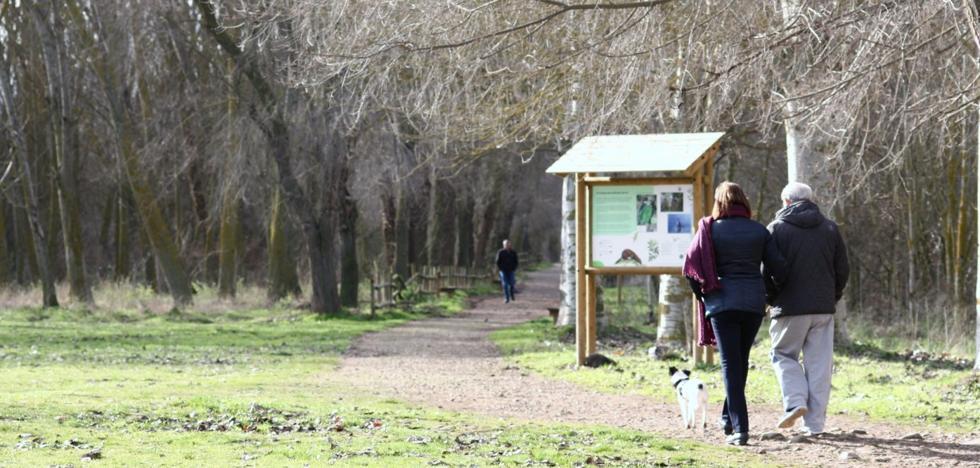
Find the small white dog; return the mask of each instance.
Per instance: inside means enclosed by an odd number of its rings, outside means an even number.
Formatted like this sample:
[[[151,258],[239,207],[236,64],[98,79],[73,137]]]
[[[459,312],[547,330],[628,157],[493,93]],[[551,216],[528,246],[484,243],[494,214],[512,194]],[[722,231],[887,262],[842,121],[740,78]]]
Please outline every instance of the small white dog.
[[[707,428],[707,408],[708,396],[707,391],[703,382],[697,379],[691,379],[691,374],[690,370],[679,370],[674,367],[670,367],[671,382],[675,388],[677,395],[682,417],[688,429],[694,429],[697,412],[700,408],[702,416],[702,427]]]

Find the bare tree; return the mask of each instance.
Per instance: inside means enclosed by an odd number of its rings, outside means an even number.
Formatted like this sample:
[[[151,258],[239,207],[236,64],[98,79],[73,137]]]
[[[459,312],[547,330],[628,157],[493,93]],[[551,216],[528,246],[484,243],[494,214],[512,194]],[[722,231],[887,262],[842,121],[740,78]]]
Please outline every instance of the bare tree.
[[[47,234],[45,228],[40,219],[40,208],[37,185],[37,169],[32,163],[32,159],[27,150],[27,145],[22,132],[22,124],[14,104],[13,82],[10,65],[7,59],[7,51],[0,43],[0,100],[3,104],[3,110],[6,115],[7,130],[13,137],[15,155],[19,168],[24,189],[24,198],[27,205],[27,219],[33,241],[34,252],[37,258],[37,265],[42,286],[42,306],[47,307],[59,307],[47,247]]]
[[[91,289],[86,277],[81,228],[78,174],[80,161],[78,156],[79,142],[76,113],[74,106],[76,84],[69,81],[72,76],[64,49],[70,46],[57,39],[54,31],[63,31],[65,27],[58,2],[47,4],[40,2],[34,5],[33,16],[35,26],[39,34],[44,61],[48,98],[54,115],[51,120],[54,158],[58,175],[58,196],[66,261],[71,295],[74,299],[87,303],[92,303]]]

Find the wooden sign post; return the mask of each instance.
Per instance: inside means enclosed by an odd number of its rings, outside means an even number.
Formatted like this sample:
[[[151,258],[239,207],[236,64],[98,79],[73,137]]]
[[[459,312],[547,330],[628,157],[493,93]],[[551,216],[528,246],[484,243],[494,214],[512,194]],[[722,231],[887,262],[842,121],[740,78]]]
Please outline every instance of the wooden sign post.
[[[700,218],[710,212],[713,186],[713,162],[722,133],[594,137],[584,138],[548,169],[550,173],[574,177],[576,201],[576,343],[578,364],[582,365],[588,355],[596,352],[596,283],[598,275],[681,275],[684,255]],[[696,364],[713,362],[713,348],[697,346],[697,298],[692,301],[692,321],[694,328],[689,350]],[[632,224],[633,236],[607,236],[597,239],[594,231],[597,224],[612,230]],[[604,200],[616,200],[619,204],[602,205],[610,212],[596,213],[597,192]],[[628,177],[630,172],[652,173],[656,176]],[[622,242],[633,241],[637,248],[624,248]],[[635,211],[624,211],[631,201],[637,207]],[[598,241],[599,251],[594,251]],[[637,217],[625,220],[626,216]]]

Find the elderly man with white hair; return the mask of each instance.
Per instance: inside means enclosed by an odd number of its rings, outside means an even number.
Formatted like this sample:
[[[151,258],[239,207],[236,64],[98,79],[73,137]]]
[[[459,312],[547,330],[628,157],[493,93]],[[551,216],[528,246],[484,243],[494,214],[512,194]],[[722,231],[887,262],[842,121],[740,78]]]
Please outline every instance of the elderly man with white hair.
[[[787,261],[788,277],[777,291],[772,283],[767,284],[771,315],[772,361],[782,392],[785,412],[777,426],[781,428],[792,428],[798,419],[803,418],[803,432],[809,434],[823,433],[831,388],[834,336],[834,315],[836,302],[841,298],[848,279],[849,270],[846,249],[837,225],[822,214],[813,200],[812,190],[807,184],[792,182],[784,188],[781,195],[784,207],[776,213],[775,219],[768,227],[779,250]]]

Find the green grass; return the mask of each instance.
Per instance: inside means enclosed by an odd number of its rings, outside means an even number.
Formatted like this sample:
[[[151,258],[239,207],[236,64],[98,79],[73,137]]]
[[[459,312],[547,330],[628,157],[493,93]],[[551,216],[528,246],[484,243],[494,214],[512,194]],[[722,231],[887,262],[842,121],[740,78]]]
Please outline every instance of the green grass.
[[[866,415],[873,419],[913,425],[933,424],[947,430],[977,431],[980,427],[976,414],[980,414],[980,380],[961,362],[938,360],[915,361],[906,359],[900,354],[882,350],[872,345],[859,344],[851,349],[837,353],[830,409],[831,414]],[[490,336],[509,360],[526,369],[550,378],[569,381],[607,393],[630,393],[647,395],[672,402],[674,390],[667,383],[668,366],[685,366],[685,361],[654,361],[645,356],[648,343],[638,342],[633,350],[626,350],[622,347],[607,347],[600,350],[619,362],[619,369],[574,369],[574,345],[563,341],[570,329],[553,327],[546,318],[496,332]],[[769,342],[766,322],[752,351],[751,367],[746,390],[749,404],[781,406],[780,392],[768,356]],[[709,394],[714,403],[721,403],[724,395],[719,367],[705,366],[696,373],[709,386]]]
[[[422,312],[388,311],[373,319],[358,314],[321,318],[300,310],[284,308],[227,311],[219,314],[175,311],[159,314],[136,310],[121,312],[16,309],[0,312],[0,466],[80,465],[84,455],[98,449],[100,466],[352,465],[388,466],[521,464],[576,465],[599,459],[609,464],[635,465],[762,466],[761,459],[750,453],[691,442],[666,440],[647,434],[598,426],[547,425],[478,418],[368,397],[332,381],[331,374],[342,351],[359,335],[430,315],[460,311],[466,301],[462,293],[415,307]]]

